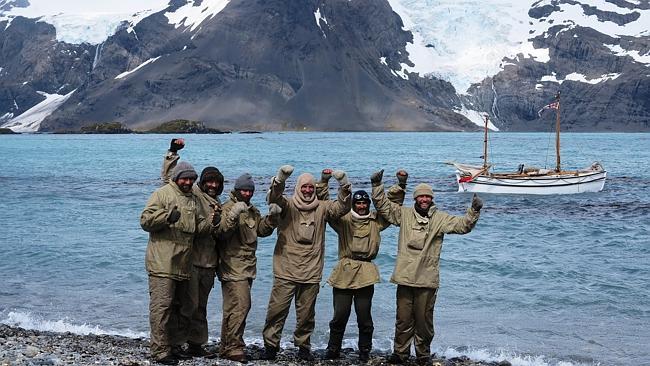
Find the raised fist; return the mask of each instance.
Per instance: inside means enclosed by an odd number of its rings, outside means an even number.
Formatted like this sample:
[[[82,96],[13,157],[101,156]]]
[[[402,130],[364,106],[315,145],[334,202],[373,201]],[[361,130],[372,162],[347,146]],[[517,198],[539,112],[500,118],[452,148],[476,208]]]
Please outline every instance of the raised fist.
[[[293,173],[294,169],[291,165],[284,165],[279,168],[275,177],[278,182],[280,183],[284,183],[291,174]]]
[[[372,186],[378,186],[382,184],[382,182],[384,170],[383,169],[373,173],[370,178],[370,179]]]

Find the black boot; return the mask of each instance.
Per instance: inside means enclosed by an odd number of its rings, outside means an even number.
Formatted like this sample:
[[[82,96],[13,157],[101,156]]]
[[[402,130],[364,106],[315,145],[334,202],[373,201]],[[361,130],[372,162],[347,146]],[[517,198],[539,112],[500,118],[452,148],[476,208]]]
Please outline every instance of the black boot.
[[[309,349],[305,347],[299,347],[298,358],[299,358],[304,361],[314,361],[314,357]]]
[[[179,346],[174,346],[172,349],[172,356],[179,360],[183,360],[192,359],[193,357],[192,355],[183,350],[183,348]]]
[[[325,360],[334,360],[340,358],[340,352],[341,351],[330,348],[327,348],[324,357]]]
[[[277,356],[278,349],[277,348],[265,346],[263,354],[261,355],[261,359],[264,360],[275,360]]]
[[[368,362],[369,358],[369,352],[367,351],[359,351],[359,361],[363,363],[364,363]]]

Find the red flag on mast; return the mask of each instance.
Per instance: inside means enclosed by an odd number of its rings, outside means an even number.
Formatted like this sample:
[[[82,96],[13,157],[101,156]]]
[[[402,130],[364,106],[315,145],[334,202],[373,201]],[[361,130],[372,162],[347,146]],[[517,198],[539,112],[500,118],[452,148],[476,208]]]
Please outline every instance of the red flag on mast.
[[[555,101],[541,108],[538,112],[538,116],[541,117],[542,112],[547,109],[552,109],[556,110],[559,109],[560,105],[560,103],[559,101]]]

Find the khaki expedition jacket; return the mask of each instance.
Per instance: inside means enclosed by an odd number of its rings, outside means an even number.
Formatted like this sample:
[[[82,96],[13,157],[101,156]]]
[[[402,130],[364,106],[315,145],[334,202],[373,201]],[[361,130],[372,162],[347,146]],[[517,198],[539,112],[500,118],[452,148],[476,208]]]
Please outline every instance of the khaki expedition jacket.
[[[449,233],[462,234],[470,232],[475,225],[479,218],[479,213],[470,207],[464,216],[453,216],[436,209],[435,204],[430,208],[426,217],[420,216],[413,207],[403,207],[388,200],[384,193],[384,185],[373,187],[372,198],[379,214],[392,224],[400,227],[398,243],[398,252],[394,270],[391,279],[393,283],[414,287],[439,288],[439,262],[444,235]]]
[[[211,225],[206,217],[201,214],[199,207],[199,198],[193,193],[183,193],[175,183],[171,182],[155,191],[150,197],[141,215],[140,222],[142,228],[150,234],[145,259],[146,269],[150,275],[171,278],[177,280],[185,280],[190,278],[191,272],[191,252],[195,236],[201,233],[210,233]],[[170,225],[166,220],[175,205],[181,214],[179,221]]]
[[[318,201],[316,208],[310,211],[302,211],[297,208],[294,201],[283,195],[285,188],[285,183],[279,183],[273,178],[268,198],[269,202],[278,204],[282,209],[278,224],[278,236],[273,257],[273,268],[274,276],[280,278],[301,283],[317,283],[321,281],[324,262],[324,253],[326,221],[341,217],[350,211],[351,196],[349,184],[339,188],[337,200]]]
[[[192,253],[192,265],[204,268],[216,268],[218,260],[217,244],[210,232],[196,235]],[[193,186],[193,192],[199,200],[199,208],[202,216],[208,218],[214,212],[215,208],[221,207],[221,203],[218,198],[216,200],[201,190],[196,183]],[[179,154],[168,151],[165,155],[161,171],[161,178],[165,183],[169,183],[171,177],[171,173],[180,158]]]
[[[229,218],[232,206],[239,201],[232,190],[229,200],[223,206],[221,222],[217,230],[217,237],[219,257],[219,264],[217,268],[217,275],[221,281],[240,281],[256,278],[256,251],[258,243],[257,238],[271,235],[276,225],[270,216],[266,215],[262,217],[258,209],[250,204],[249,209],[241,214],[234,220]]]

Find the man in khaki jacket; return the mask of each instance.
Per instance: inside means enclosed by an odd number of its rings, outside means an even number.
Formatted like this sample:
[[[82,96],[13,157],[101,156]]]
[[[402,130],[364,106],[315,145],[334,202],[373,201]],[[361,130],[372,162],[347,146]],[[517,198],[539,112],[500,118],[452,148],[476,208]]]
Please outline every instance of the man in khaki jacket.
[[[211,233],[196,235],[192,248],[192,275],[190,281],[189,296],[181,300],[184,306],[189,307],[192,314],[189,324],[182,326],[187,328],[187,339],[179,342],[188,343],[187,354],[196,357],[214,357],[201,346],[207,343],[208,336],[207,306],[210,293],[214,286],[214,282],[218,260],[217,245]],[[192,187],[194,195],[199,199],[198,207],[202,215],[207,217],[216,211],[214,226],[219,224],[221,205],[219,197],[223,190],[224,177],[216,167],[209,166],[202,171],[198,182]],[[185,147],[185,141],[179,137],[171,140],[170,147],[164,158],[161,173],[161,178],[165,183],[169,182],[171,174],[180,158],[178,151]]]
[[[397,284],[397,312],[393,354],[388,358],[388,362],[394,364],[404,363],[410,355],[411,344],[414,340],[418,364],[430,365],[430,345],[434,335],[433,320],[433,313],[439,281],[439,261],[444,235],[449,233],[462,234],[470,232],[477,222],[483,202],[474,194],[470,207],[464,216],[453,216],[436,209],[433,199],[433,191],[429,185],[420,184],[415,187],[413,196],[415,200],[414,207],[402,207],[389,201],[385,196],[382,181],[382,171],[373,174],[371,180],[373,187],[372,197],[377,210],[390,223],[400,227],[398,245],[398,253],[391,281]]]
[[[292,197],[284,197],[285,181],[293,171],[293,167],[286,165],[281,167],[272,181],[268,198],[269,202],[278,204],[282,209],[278,224],[278,236],[273,257],[273,267],[274,279],[263,334],[265,349],[263,358],[270,360],[275,359],[280,343],[281,335],[291,302],[295,297],[296,317],[296,329],[294,333],[294,343],[299,349],[298,356],[303,360],[312,360],[310,338],[315,325],[315,304],[323,269],[326,220],[333,220],[346,214],[350,209],[350,185],[344,172],[340,171],[333,172],[340,185],[337,201],[319,201],[315,193],[315,181],[311,174],[306,173],[299,176]]]
[[[372,348],[372,338],[374,327],[371,311],[372,300],[374,292],[374,284],[379,282],[379,272],[376,265],[371,261],[376,258],[380,243],[380,233],[391,224],[374,211],[370,211],[370,196],[364,190],[358,190],[352,196],[352,210],[341,218],[327,221],[338,234],[338,253],[339,259],[328,280],[333,289],[333,299],[334,313],[333,318],[330,322],[330,334],[325,359],[338,359],[346,327],[351,311],[352,303],[354,302],[359,334],[358,346],[359,352],[359,361],[366,362],[369,358],[369,353]],[[397,172],[399,184],[390,188],[388,195],[390,200],[400,205],[403,203],[408,174],[403,169]],[[329,195],[327,182],[331,173],[331,169],[324,169],[321,175],[321,180],[317,185],[317,194],[319,199],[324,200],[328,199]]]
[[[213,215],[205,217],[200,210],[200,200],[193,192],[192,186],[197,178],[196,172],[189,163],[179,162],[171,172],[171,182],[155,191],[149,199],[141,215],[140,222],[142,228],[150,234],[145,259],[146,267],[149,277],[151,339],[150,344],[151,355],[157,362],[165,364],[177,364],[179,359],[189,358],[180,348],[175,347],[187,338],[185,326],[192,315],[185,307],[180,306],[181,300],[189,296],[189,281],[192,271],[192,246],[197,235],[208,233],[212,230]]]
[[[269,215],[262,217],[258,209],[250,203],[255,187],[252,177],[248,174],[244,174],[237,179],[233,189],[230,193],[230,200],[223,205],[223,218],[218,229],[219,243],[218,249],[220,261],[217,270],[218,277],[221,282],[223,304],[222,311],[223,315],[222,323],[220,357],[240,362],[247,362],[245,351],[245,343],[243,339],[247,316],[251,307],[251,289],[252,283],[256,276],[256,259],[257,238],[271,235],[276,225],[277,215],[282,211],[278,205],[271,204],[269,208]]]

